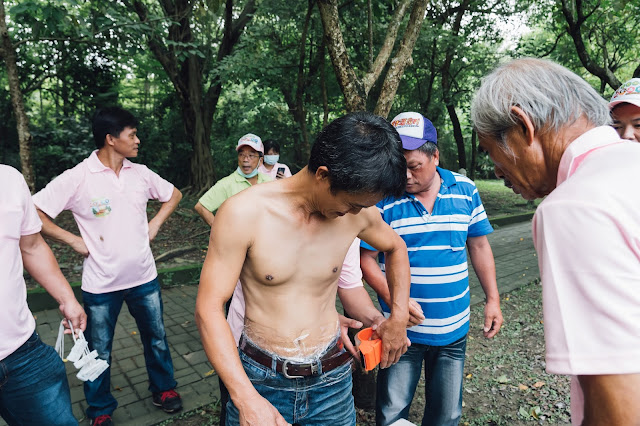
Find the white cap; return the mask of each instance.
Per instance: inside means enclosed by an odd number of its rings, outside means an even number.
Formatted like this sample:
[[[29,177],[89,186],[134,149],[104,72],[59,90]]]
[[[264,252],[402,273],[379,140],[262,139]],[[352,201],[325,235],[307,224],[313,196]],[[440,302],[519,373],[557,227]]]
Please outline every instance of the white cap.
[[[633,78],[626,82],[616,90],[611,99],[609,105],[610,109],[621,103],[629,103],[640,107],[640,78]]]
[[[238,144],[236,148],[237,152],[243,146],[248,146],[252,148],[256,151],[262,153],[264,156],[264,146],[260,137],[254,134],[248,133],[243,136],[239,139]]]

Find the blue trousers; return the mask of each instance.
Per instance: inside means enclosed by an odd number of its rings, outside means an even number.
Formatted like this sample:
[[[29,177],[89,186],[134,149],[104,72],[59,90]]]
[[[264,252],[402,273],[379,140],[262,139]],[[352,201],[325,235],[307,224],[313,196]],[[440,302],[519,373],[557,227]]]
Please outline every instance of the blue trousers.
[[[176,388],[177,384],[173,377],[173,366],[165,331],[163,319],[163,307],[159,283],[157,278],[147,283],[130,289],[100,294],[94,294],[83,291],[83,300],[88,323],[85,333],[90,349],[98,351],[99,358],[106,360],[111,366],[111,354],[116,322],[123,303],[126,302],[129,311],[136,321],[143,346],[146,367],[149,378],[149,391],[160,392]],[[92,419],[102,415],[111,415],[118,405],[116,400],[111,393],[110,376],[110,367],[95,380],[84,382],[84,392],[88,405],[87,416]]]
[[[466,346],[466,335],[464,337],[446,346],[431,346],[412,343],[405,354],[401,357],[398,363],[386,369],[382,369],[378,372],[377,385],[376,414],[376,424],[386,426],[402,418],[407,419],[416,388],[421,375],[423,361],[425,372],[425,406],[422,425],[445,426],[458,425],[462,411],[462,385]]]
[[[275,365],[271,368],[264,367],[240,351],[240,358],[245,371],[258,393],[266,399],[275,407],[288,423],[293,425],[344,426],[356,426],[356,416],[352,391],[351,361],[326,373],[322,373],[318,376],[290,379],[275,371]],[[227,402],[227,425],[239,425],[239,413],[232,400]]]
[[[7,357],[0,361],[0,415],[10,425],[79,425],[72,413],[69,387],[63,362],[53,348],[43,343],[35,331],[32,336],[19,348]]]

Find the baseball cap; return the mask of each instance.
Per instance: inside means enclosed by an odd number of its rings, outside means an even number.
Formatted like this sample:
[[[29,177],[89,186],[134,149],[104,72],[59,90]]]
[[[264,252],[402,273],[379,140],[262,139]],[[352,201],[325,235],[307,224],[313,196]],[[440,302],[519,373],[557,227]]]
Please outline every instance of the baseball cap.
[[[407,150],[415,150],[427,142],[431,142],[437,145],[437,132],[431,121],[420,114],[415,112],[405,112],[396,116],[391,122],[400,136],[403,148]]]
[[[238,144],[236,148],[237,152],[243,146],[248,146],[261,153],[264,155],[264,147],[262,141],[260,137],[254,134],[248,133],[243,136],[238,140]]]
[[[613,95],[611,99],[609,105],[610,110],[615,106],[621,103],[629,103],[640,107],[640,78],[632,78],[619,87]]]

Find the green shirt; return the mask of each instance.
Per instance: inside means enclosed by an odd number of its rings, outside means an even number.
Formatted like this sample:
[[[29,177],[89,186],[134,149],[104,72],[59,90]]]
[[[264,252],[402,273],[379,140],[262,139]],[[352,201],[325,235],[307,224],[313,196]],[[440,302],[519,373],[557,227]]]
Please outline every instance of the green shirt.
[[[251,183],[245,178],[235,171],[234,172],[220,180],[212,187],[199,199],[199,203],[203,205],[208,210],[215,213],[224,201],[236,194],[250,187]],[[269,176],[262,173],[258,173],[258,178],[257,183],[259,184],[273,180]]]

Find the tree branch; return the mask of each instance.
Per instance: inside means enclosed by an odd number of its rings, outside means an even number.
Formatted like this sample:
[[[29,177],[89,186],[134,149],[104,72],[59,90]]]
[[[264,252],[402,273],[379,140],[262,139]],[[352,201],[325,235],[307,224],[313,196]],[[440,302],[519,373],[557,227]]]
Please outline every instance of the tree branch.
[[[368,72],[364,78],[363,83],[364,91],[366,96],[376,82],[389,59],[393,50],[397,36],[399,28],[412,0],[401,0],[400,4],[397,7],[387,29],[386,36],[381,48],[374,62],[370,72]]]
[[[374,111],[374,113],[383,117],[387,117],[391,108],[396,92],[405,69],[408,65],[412,64],[412,52],[419,34],[425,16],[428,0],[414,0],[413,6],[405,32],[398,51],[392,61],[382,86],[380,95]]]

